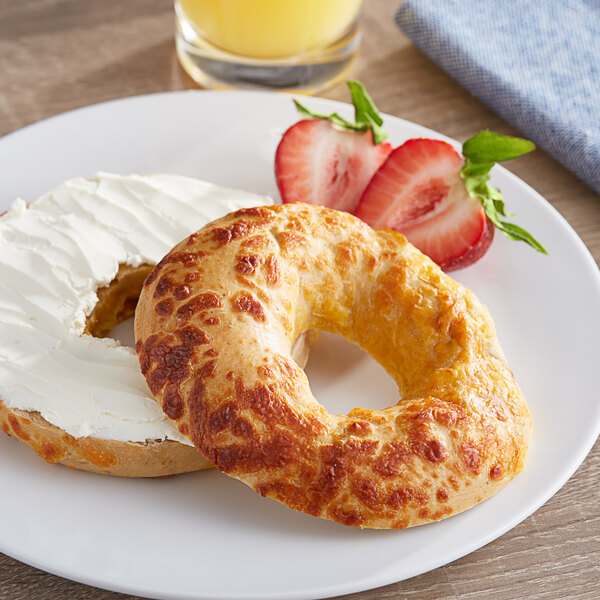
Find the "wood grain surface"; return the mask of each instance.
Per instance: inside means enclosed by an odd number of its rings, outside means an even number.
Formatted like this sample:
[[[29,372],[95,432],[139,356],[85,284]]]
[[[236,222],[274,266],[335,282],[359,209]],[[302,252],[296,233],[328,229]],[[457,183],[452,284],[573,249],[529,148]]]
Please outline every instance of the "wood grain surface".
[[[167,0],[23,0],[16,2],[0,0],[0,136],[39,120],[78,107],[126,96],[196,87],[179,66],[174,52],[172,3]],[[476,552],[442,568],[390,586],[345,597],[354,600],[440,599],[536,600],[549,599],[598,600],[600,596],[600,446],[599,442],[569,482],[542,508],[510,532]],[[381,110],[421,124],[462,141],[484,128],[510,134],[519,133],[443,72],[405,38],[392,22],[398,0],[366,0],[364,15],[364,40],[351,76],[363,80]],[[510,164],[508,168],[537,190],[568,220],[600,264],[600,197],[540,149]],[[69,599],[110,600],[133,598],[60,579],[0,554],[0,600],[40,600]],[[339,85],[321,95],[347,102],[346,86]]]

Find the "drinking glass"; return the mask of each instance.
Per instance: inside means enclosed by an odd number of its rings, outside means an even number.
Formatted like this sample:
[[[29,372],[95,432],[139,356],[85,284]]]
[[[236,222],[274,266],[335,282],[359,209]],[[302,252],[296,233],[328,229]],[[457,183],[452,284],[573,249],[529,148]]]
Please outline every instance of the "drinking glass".
[[[195,81],[205,87],[228,89],[252,88],[284,90],[306,93],[315,93],[345,77],[356,54],[360,39],[359,20],[361,0],[175,0],[177,54],[182,66]]]

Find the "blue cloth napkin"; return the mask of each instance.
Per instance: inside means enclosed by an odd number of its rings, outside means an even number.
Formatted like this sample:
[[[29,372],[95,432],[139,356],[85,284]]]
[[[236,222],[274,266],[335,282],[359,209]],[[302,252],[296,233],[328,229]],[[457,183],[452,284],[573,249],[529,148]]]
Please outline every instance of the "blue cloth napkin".
[[[421,50],[460,83],[521,131],[526,136],[551,154],[600,193],[600,0],[408,0],[396,13],[396,22]]]

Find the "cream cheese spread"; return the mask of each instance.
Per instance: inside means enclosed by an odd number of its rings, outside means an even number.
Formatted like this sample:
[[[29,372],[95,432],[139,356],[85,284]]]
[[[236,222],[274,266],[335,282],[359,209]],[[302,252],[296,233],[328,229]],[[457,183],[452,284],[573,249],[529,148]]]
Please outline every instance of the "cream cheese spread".
[[[78,438],[88,436],[121,441],[174,440],[190,445],[153,399],[141,372],[135,351],[110,338],[99,339],[83,333],[87,318],[97,302],[96,290],[112,281],[121,265],[156,264],[173,246],[206,223],[237,209],[274,203],[268,197],[220,187],[190,178],[175,175],[123,176],[101,173],[93,181],[80,178],[67,181],[29,205],[18,199],[0,220],[0,398],[9,407],[38,412],[49,422]]]

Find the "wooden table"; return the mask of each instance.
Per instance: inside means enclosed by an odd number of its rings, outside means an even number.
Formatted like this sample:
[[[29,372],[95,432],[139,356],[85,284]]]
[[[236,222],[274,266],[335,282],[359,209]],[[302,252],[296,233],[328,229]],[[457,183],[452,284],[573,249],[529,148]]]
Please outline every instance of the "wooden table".
[[[0,136],[66,110],[120,97],[196,87],[179,66],[174,52],[172,7],[170,0],[105,0],[92,3],[80,0],[26,0],[0,3]],[[354,600],[415,598],[420,600],[435,599],[580,599],[597,600],[600,596],[600,498],[597,481],[600,474],[600,446],[599,442],[571,480],[542,508],[510,532],[485,547],[449,565],[413,579],[379,589],[349,596]],[[484,128],[510,134],[519,133],[456,83],[410,43],[393,24],[392,15],[400,2],[391,0],[366,0],[363,44],[352,75],[365,83],[381,110],[424,125],[462,141]],[[600,262],[600,197],[541,150],[510,164],[509,168],[543,195],[569,221],[595,257]],[[96,589],[49,575],[0,554],[0,600],[84,598],[91,600],[127,598],[120,594]],[[340,85],[322,95],[347,101],[346,86]]]

